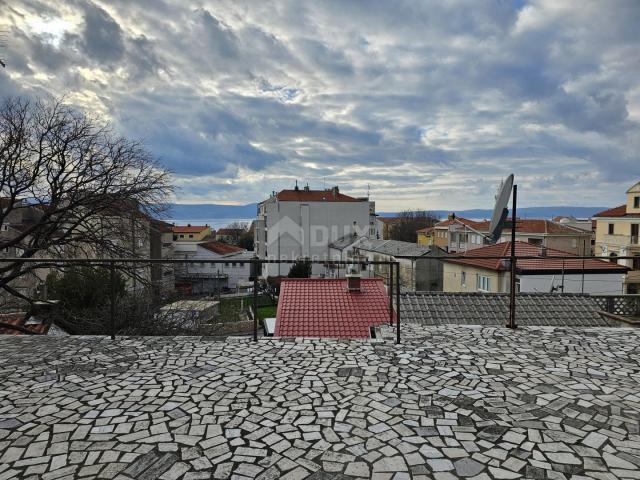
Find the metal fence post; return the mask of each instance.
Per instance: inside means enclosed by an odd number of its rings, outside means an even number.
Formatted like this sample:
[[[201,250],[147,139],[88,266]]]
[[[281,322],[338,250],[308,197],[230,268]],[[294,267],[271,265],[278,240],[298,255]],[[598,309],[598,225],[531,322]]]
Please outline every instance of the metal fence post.
[[[257,273],[258,269],[257,270],[258,265],[257,260],[253,260],[254,271],[253,294],[254,323],[253,326],[253,341],[257,343],[258,337],[258,277]]]
[[[401,339],[400,336],[401,335],[400,330],[400,265],[398,261],[396,264],[396,344],[400,344]]]
[[[116,287],[115,282],[116,278],[115,273],[115,264],[112,260],[110,263],[110,327],[111,339],[115,341],[115,313],[116,291]]]
[[[392,262],[388,264],[389,270],[389,324],[393,326],[393,277],[394,279],[393,272],[394,266]]]
[[[510,259],[511,263],[510,267],[510,289],[509,312],[509,317],[507,327],[514,329],[517,327],[516,322],[516,270],[517,272],[516,247],[515,243],[516,241],[517,215],[517,185],[513,185],[513,192],[512,199],[513,203],[512,208],[512,221],[511,244],[511,255]]]

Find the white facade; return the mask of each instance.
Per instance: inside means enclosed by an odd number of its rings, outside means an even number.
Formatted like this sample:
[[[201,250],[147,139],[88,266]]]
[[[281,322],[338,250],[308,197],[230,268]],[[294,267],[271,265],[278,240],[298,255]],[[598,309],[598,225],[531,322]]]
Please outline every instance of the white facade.
[[[598,273],[587,273],[585,274],[565,274],[564,277],[560,274],[552,275],[519,275],[520,287],[520,292],[551,292],[552,287],[554,292],[569,293],[604,294],[623,294],[623,283],[624,275],[619,273],[610,273],[606,274]]]
[[[249,282],[251,275],[251,264],[249,260],[254,256],[253,252],[249,251],[244,251],[226,254],[219,254],[208,249],[199,244],[191,242],[176,242],[174,245],[175,258],[184,258],[192,260],[232,260],[230,264],[191,263],[183,265],[178,264],[176,268],[182,277],[207,278],[215,278],[226,277],[227,281],[226,286],[231,289],[235,289],[239,284]]]
[[[356,199],[339,194],[336,187],[323,191],[297,190],[286,198],[296,197],[300,200],[282,200],[285,191],[273,195],[267,200],[259,204],[255,233],[255,254],[261,259],[280,259],[293,260],[306,257],[312,260],[326,260],[330,258],[329,245],[342,237],[355,233],[368,238],[375,232],[375,218],[370,209],[374,208],[367,199]],[[264,264],[262,272],[262,277],[284,275],[288,275],[290,264]],[[325,267],[319,264],[313,266],[312,273],[315,277],[325,275]],[[350,201],[340,201],[346,197]]]

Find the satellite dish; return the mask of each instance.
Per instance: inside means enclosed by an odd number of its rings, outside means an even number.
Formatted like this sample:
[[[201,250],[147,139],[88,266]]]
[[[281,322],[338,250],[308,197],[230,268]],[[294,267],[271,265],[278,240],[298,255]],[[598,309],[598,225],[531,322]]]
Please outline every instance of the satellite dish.
[[[488,235],[489,240],[494,243],[500,238],[504,225],[508,215],[508,210],[507,206],[510,198],[515,176],[511,173],[501,185],[496,196],[496,201],[490,223]]]

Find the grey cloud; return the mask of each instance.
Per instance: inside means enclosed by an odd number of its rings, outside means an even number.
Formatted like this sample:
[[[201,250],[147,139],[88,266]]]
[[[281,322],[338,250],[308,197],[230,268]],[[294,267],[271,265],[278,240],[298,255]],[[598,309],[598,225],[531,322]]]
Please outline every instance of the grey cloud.
[[[122,29],[118,23],[102,8],[90,2],[84,6],[84,25],[83,36],[81,45],[85,53],[95,60],[103,62],[115,62],[121,59],[124,54],[125,49]]]

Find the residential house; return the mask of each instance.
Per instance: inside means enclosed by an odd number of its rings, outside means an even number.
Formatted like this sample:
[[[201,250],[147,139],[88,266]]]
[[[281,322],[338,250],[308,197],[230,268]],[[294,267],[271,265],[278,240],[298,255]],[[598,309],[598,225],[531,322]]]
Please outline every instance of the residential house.
[[[174,259],[202,260],[202,263],[194,263],[176,264],[176,284],[178,289],[193,294],[209,294],[218,293],[222,290],[230,289],[234,290],[246,283],[253,278],[250,260],[253,258],[253,253],[239,247],[216,241],[198,243],[188,242],[180,242],[174,243]],[[222,264],[204,263],[208,260],[230,260],[232,263]]]
[[[365,239],[354,245],[351,258],[369,261],[385,261],[398,262],[400,270],[400,281],[401,289],[405,291],[411,291],[432,290],[441,291],[443,287],[443,265],[441,261],[433,258],[446,254],[443,250],[433,245],[428,247],[418,245],[414,243],[392,240],[378,240]],[[389,265],[371,265],[364,267],[363,276],[383,278],[386,285],[390,280]]]
[[[484,234],[480,232],[481,223],[451,214],[448,219],[435,224],[433,228],[432,240],[434,245],[451,253],[461,252],[475,248],[478,248],[484,245]]]
[[[625,204],[599,213],[594,216],[596,227],[595,252],[596,256],[608,256],[613,261],[631,268],[625,280],[624,285],[624,292],[630,294],[640,294],[640,181],[627,190],[627,200]],[[619,256],[629,256],[638,257],[631,260],[615,260]]]
[[[360,236],[368,237],[371,233],[371,224],[370,203],[368,199],[351,197],[340,192],[337,186],[326,190],[311,190],[308,186],[301,189],[296,186],[296,189],[274,192],[269,198],[258,205],[255,235],[255,252],[259,259],[276,259],[295,260],[301,258],[307,258],[313,260],[329,260],[329,245],[342,237],[356,233]],[[291,264],[264,264],[262,273],[263,277],[287,275],[291,267]],[[314,264],[311,271],[314,276],[326,275],[326,268],[320,264]]]
[[[591,233],[591,243],[590,254],[595,255],[596,222],[596,221],[590,218],[578,218],[571,216],[556,216],[551,220],[555,223],[586,231]]]
[[[623,279],[628,269],[624,266],[594,258],[588,259],[560,259],[556,256],[573,256],[566,252],[517,241],[516,246],[516,256],[541,256],[536,259],[517,259],[517,270],[516,289],[520,292],[552,292],[571,293],[616,294],[622,293]],[[511,242],[503,242],[468,251],[457,258],[448,258],[444,260],[444,292],[470,292],[505,293],[510,291],[510,269],[508,260],[473,258],[481,256],[493,256],[502,257],[511,255]]]
[[[152,219],[149,226],[150,230],[150,258],[160,260],[173,258],[173,225],[157,219]],[[175,281],[174,266],[170,263],[165,264],[159,263],[154,263],[151,267],[151,280],[154,287],[158,293],[170,291],[174,289]]]
[[[281,281],[275,329],[275,336],[296,337],[321,337],[351,339],[369,339],[372,335],[372,328],[390,322],[389,297],[385,289],[382,279],[363,279],[351,276],[346,279],[293,279],[285,278]]]
[[[434,245],[434,234],[435,232],[434,227],[426,227],[416,231],[417,235],[417,244],[423,246],[427,246]]]
[[[577,255],[590,255],[591,249],[591,232],[578,228],[544,219],[518,219],[516,227],[516,240],[566,252]],[[489,232],[490,221],[475,221],[453,216],[447,220],[439,223],[434,226],[435,235],[434,244],[446,249],[449,253],[461,253],[488,245],[486,238]],[[497,242],[511,241],[511,221],[508,219]]]
[[[222,228],[216,231],[215,238],[216,241],[234,245],[238,243],[242,236],[248,232],[243,228],[228,228]]]
[[[173,227],[173,240],[181,242],[185,241],[200,242],[212,236],[212,231],[209,225],[205,225],[197,226],[189,224],[185,226],[181,226],[177,225]]]

